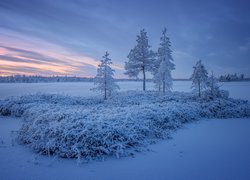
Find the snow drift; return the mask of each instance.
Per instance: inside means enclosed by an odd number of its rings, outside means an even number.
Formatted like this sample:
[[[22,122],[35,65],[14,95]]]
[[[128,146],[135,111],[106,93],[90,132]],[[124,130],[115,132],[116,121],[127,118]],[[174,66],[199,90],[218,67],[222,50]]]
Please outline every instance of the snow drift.
[[[245,117],[250,117],[250,106],[247,101],[228,98],[224,93],[213,99],[207,98],[198,98],[190,93],[181,93],[177,92],[169,93],[165,95],[155,92],[128,91],[114,95],[112,99],[104,101],[99,97],[84,98],[78,97],[73,97],[51,94],[38,94],[18,97],[14,97],[0,101],[0,115],[10,115],[24,118],[24,122],[18,134],[18,139],[22,144],[26,144],[32,148],[35,152],[48,155],[55,155],[66,158],[91,159],[102,158],[106,156],[125,156],[137,151],[144,150],[147,145],[160,139],[169,137],[169,133],[179,127],[184,123],[197,120],[201,118],[222,118]]]

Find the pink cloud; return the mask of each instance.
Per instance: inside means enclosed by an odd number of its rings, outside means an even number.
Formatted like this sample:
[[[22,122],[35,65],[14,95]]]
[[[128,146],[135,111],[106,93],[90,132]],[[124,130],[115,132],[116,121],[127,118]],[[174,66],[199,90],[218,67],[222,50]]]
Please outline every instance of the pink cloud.
[[[20,74],[20,72],[23,74],[30,74],[30,72],[20,71],[19,69],[23,67],[28,68],[33,68],[37,69],[41,71],[49,71],[57,75],[72,75],[76,74],[83,76],[92,76],[84,72],[84,68],[92,67],[94,69],[98,67],[99,61],[87,56],[83,56],[63,47],[56,44],[50,43],[41,39],[26,36],[22,34],[13,31],[0,28],[0,55],[7,56],[11,58],[15,58],[21,60],[25,60],[25,62],[14,62],[7,59],[0,59],[0,71],[2,75],[6,73],[11,74]],[[44,61],[43,59],[35,58],[24,56],[22,52],[16,51],[11,50],[11,48],[21,49],[20,50],[32,52],[40,54],[41,56],[48,57],[52,59],[51,61]],[[10,69],[8,71],[3,69],[4,66],[9,66]],[[114,66],[115,69],[122,69],[118,66]],[[3,47],[11,47],[9,49]],[[12,71],[10,70],[12,67]],[[92,73],[95,74],[95,72]]]

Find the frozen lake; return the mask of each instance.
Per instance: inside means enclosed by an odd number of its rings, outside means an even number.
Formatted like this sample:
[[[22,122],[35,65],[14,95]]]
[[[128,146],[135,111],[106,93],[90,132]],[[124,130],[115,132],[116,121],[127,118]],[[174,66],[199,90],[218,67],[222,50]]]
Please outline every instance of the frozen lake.
[[[97,95],[98,93],[89,90],[94,87],[93,82],[67,82],[63,83],[0,83],[0,98],[2,99],[11,96],[17,96],[34,93],[56,93],[68,95],[73,96],[90,96]],[[229,91],[231,97],[237,98],[246,99],[250,100],[250,82],[226,82],[221,84],[221,88]],[[142,82],[132,82],[126,81],[128,82],[118,82],[120,87],[120,91],[135,90],[142,90]],[[191,91],[191,81],[174,81],[173,86],[173,91],[182,91],[187,92]],[[148,90],[155,90],[154,84],[150,82],[146,84]]]

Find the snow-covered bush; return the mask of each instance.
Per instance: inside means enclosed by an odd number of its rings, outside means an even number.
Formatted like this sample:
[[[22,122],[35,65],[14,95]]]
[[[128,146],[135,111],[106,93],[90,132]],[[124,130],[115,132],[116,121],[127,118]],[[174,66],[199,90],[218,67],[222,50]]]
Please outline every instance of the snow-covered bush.
[[[230,118],[249,117],[250,115],[250,106],[248,102],[243,100],[226,99],[225,99],[218,98],[213,101],[201,103],[202,110],[201,115],[202,117],[211,118]]]
[[[128,155],[134,151],[143,150],[147,144],[154,142],[162,138],[168,138],[170,133],[185,123],[197,120],[201,118],[220,118],[243,117],[250,117],[250,106],[247,101],[239,100],[223,97],[219,97],[214,100],[208,101],[206,99],[198,98],[190,93],[171,92],[165,95],[155,92],[128,91],[116,94],[106,101],[99,97],[86,98],[57,95],[40,94],[10,98],[5,100],[0,100],[0,114],[23,117],[24,121],[18,135],[18,140],[23,144],[28,144],[32,149],[38,153],[49,155],[56,155],[67,158],[80,158],[89,159],[102,158],[106,156],[124,156]]]
[[[221,90],[220,87],[218,79],[214,76],[213,71],[212,74],[207,78],[206,83],[206,89],[203,94],[203,97],[207,99],[208,100],[212,100],[216,98],[228,98],[229,94],[229,92],[224,90]]]
[[[208,89],[204,91],[201,98],[203,98],[203,100],[209,100],[207,101],[215,100],[217,98],[227,99],[229,96],[229,92],[226,90],[215,89],[212,93],[210,89]]]

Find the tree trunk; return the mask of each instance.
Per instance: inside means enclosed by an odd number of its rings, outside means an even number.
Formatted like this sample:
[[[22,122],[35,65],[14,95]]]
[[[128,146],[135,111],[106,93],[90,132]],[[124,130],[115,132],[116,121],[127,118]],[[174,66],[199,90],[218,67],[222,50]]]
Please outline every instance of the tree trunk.
[[[200,98],[201,94],[201,87],[199,86],[201,86],[199,81],[198,85],[199,95]]]
[[[147,90],[146,89],[146,82],[144,81],[146,81],[145,68],[143,68],[143,91]]]
[[[165,93],[165,72],[163,75],[163,93]]]
[[[104,96],[104,100],[107,100],[107,89],[105,87]]]
[[[108,99],[107,98],[107,68],[105,65],[105,72],[104,79],[105,77],[105,82],[104,85],[105,83],[104,92],[104,100]]]

